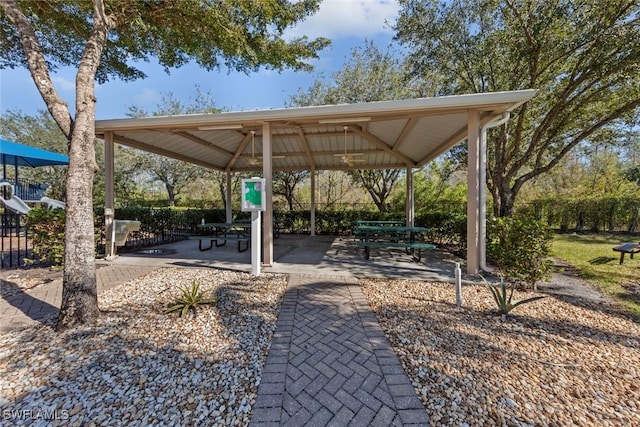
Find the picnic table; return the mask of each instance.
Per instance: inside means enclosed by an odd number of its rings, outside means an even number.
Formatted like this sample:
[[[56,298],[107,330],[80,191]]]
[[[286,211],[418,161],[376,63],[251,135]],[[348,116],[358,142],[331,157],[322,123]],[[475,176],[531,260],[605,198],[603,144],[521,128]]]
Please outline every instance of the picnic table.
[[[356,227],[355,234],[359,240],[356,242],[356,246],[363,248],[365,259],[369,259],[370,255],[370,248],[391,247],[403,248],[410,254],[415,261],[421,261],[421,251],[424,249],[436,249],[435,245],[425,242],[421,237],[431,229],[424,227],[416,227],[384,225],[361,225]]]
[[[633,259],[634,253],[640,252],[640,244],[631,242],[628,242],[614,247],[612,251],[620,252],[620,260],[619,262],[621,266],[624,261],[625,254],[628,253],[630,254],[630,258]]]
[[[192,240],[199,240],[199,250],[203,251],[211,249],[215,243],[216,247],[224,246],[228,241],[237,241],[238,252],[244,252],[249,248],[251,239],[251,226],[250,222],[236,222],[232,223],[220,222],[198,224],[203,234],[189,237]],[[210,243],[209,247],[203,247],[202,242],[208,240]]]

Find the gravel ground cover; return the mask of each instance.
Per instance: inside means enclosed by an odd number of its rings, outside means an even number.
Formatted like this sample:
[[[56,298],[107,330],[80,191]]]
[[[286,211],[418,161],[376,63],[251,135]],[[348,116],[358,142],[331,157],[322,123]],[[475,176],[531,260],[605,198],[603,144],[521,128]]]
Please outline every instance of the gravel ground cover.
[[[98,298],[102,315],[96,326],[57,334],[47,325],[33,325],[0,337],[0,425],[244,425],[248,424],[283,292],[286,288],[287,275],[265,274],[257,278],[245,273],[191,268],[187,269],[163,269],[105,292]],[[196,315],[181,318],[163,313],[166,308],[179,294],[179,288],[189,286],[197,281],[203,289],[211,288],[218,302],[199,309]]]
[[[35,324],[0,337],[0,425],[247,425],[287,279],[285,275],[264,274],[258,278],[239,272],[191,268],[187,269],[163,269],[105,292],[99,298],[103,315],[96,326],[56,335],[48,325]],[[480,286],[464,286],[464,308],[459,312],[455,306],[455,293],[452,284],[376,279],[360,280],[364,292],[430,414],[433,425],[556,425],[615,426],[640,425],[640,325],[618,315],[602,303],[571,303],[552,297],[516,308],[504,323],[500,320],[488,290]],[[183,287],[197,281],[219,299],[215,305],[202,307],[194,318],[179,318],[162,313]],[[16,277],[12,272],[10,280],[25,289],[49,282],[51,277]],[[531,295],[516,292],[515,299]]]
[[[572,304],[552,296],[517,307],[502,323],[489,291],[480,285],[463,287],[464,306],[459,312],[455,306],[455,288],[452,284],[366,279],[361,281],[363,291],[424,403],[434,425],[470,426],[474,425],[545,426],[623,426],[640,425],[640,325],[618,315],[601,304]],[[515,292],[514,299],[524,299],[532,294]]]

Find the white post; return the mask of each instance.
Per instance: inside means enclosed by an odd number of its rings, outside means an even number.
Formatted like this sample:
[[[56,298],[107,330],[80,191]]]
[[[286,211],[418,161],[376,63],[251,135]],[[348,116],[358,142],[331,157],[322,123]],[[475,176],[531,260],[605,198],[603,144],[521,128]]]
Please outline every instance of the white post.
[[[104,212],[105,216],[105,256],[107,260],[111,260],[115,258],[116,252],[114,234],[114,183],[114,149],[113,132],[106,132],[104,138],[104,148],[105,152],[104,159],[105,183],[105,208]]]
[[[410,227],[414,226],[414,215],[415,208],[414,193],[413,170],[410,166],[406,170],[406,226]]]
[[[462,303],[462,298],[461,277],[461,272],[460,265],[459,263],[455,263],[455,267],[454,272],[455,276],[456,292],[456,305],[458,309],[461,309]]]
[[[265,181],[265,186],[264,235],[263,247],[264,259],[264,266],[273,266],[273,197],[272,154],[272,139],[270,123],[266,122],[262,125],[263,173],[263,177]]]
[[[479,151],[480,115],[479,110],[470,110],[468,114],[468,157],[467,180],[468,185],[467,206],[467,273],[474,275],[478,273],[480,261],[479,240],[479,188],[480,184],[479,179],[480,160]]]
[[[310,213],[310,235],[315,237],[315,197],[316,199],[315,188],[316,185],[315,180],[315,176],[316,174],[315,169],[312,169],[310,176],[311,180],[310,196],[311,198]]]
[[[251,216],[251,271],[252,275],[256,276],[260,276],[261,264],[261,211],[252,211]]]
[[[227,169],[226,174],[226,193],[225,197],[226,213],[226,222],[231,224],[232,220],[232,178],[231,171]]]

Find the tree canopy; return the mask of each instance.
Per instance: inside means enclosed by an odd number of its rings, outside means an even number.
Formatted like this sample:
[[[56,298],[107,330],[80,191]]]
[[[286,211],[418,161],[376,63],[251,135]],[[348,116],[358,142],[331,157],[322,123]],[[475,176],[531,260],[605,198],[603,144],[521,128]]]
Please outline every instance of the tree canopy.
[[[401,11],[395,27],[397,40],[409,49],[409,60],[412,76],[438,82],[438,94],[452,94],[536,88],[539,93],[520,109],[506,127],[492,131],[489,145],[487,183],[493,197],[495,215],[511,215],[517,193],[526,182],[550,170],[570,151],[580,143],[598,140],[606,130],[610,137],[632,119],[640,104],[640,4],[635,0],[462,0],[451,2],[431,0],[400,0]]]

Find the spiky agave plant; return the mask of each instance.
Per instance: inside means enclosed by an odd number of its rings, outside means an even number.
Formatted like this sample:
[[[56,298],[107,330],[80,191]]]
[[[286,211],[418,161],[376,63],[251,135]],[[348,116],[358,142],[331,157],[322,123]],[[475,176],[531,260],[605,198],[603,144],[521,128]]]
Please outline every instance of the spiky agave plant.
[[[195,315],[197,307],[204,304],[211,304],[216,302],[216,298],[208,298],[204,295],[211,291],[211,289],[201,291],[198,282],[193,282],[190,288],[188,286],[181,289],[182,294],[165,310],[165,313],[169,313],[180,310],[179,316],[181,317],[187,314],[189,310],[193,310]]]
[[[544,296],[537,296],[517,301],[512,301],[514,289],[513,285],[507,285],[502,279],[499,285],[492,285],[485,280],[485,284],[491,292],[500,312],[502,321],[506,321],[506,315],[517,306],[544,298]],[[509,292],[507,291],[507,287],[511,288]]]

